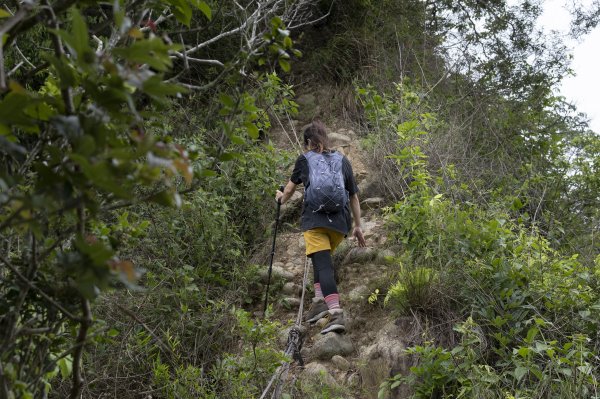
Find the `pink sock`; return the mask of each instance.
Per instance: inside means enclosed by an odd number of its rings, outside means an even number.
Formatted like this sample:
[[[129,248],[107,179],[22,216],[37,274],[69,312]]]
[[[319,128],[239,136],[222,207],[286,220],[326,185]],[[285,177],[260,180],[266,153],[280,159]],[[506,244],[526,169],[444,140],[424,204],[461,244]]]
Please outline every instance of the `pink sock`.
[[[315,283],[314,285],[315,297],[316,299],[320,299],[324,298],[321,288],[320,283]]]
[[[331,294],[324,298],[329,310],[332,311],[330,310],[340,309],[339,300],[339,294],[337,293],[333,293],[335,294]]]

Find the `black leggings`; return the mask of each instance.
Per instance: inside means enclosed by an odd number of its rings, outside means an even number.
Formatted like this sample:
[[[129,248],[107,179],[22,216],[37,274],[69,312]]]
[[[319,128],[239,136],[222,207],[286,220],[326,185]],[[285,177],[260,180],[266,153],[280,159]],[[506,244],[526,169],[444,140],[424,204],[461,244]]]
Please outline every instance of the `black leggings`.
[[[324,297],[338,292],[337,287],[335,282],[333,265],[330,250],[324,250],[308,255],[312,259],[314,278],[314,283],[319,283]]]

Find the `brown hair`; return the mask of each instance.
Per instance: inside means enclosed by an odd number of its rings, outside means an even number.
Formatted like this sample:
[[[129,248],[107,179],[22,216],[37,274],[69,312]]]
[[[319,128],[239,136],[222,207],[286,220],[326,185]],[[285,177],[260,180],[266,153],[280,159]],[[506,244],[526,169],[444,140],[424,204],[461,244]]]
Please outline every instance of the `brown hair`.
[[[325,126],[321,121],[316,120],[311,123],[307,125],[303,128],[303,136],[304,144],[307,149],[317,151],[315,152],[321,153],[329,149],[328,144],[328,139],[326,130]]]

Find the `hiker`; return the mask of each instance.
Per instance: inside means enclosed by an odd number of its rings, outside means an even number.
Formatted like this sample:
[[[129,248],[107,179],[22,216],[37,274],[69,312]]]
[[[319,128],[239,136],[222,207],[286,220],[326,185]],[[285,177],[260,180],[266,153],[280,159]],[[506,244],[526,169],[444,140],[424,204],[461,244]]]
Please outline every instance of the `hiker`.
[[[330,318],[321,333],[346,331],[343,309],[340,307],[339,296],[334,278],[332,253],[350,231],[354,219],[354,228],[352,232],[360,247],[365,247],[366,243],[361,228],[358,189],[349,160],[339,152],[329,149],[325,125],[318,121],[314,121],[303,129],[303,139],[306,152],[297,158],[290,180],[282,191],[276,191],[276,199],[282,204],[289,200],[298,184],[303,183],[305,190],[301,222],[306,249],[306,255],[311,258],[313,264],[315,296],[305,318],[306,322],[313,323],[324,317]]]

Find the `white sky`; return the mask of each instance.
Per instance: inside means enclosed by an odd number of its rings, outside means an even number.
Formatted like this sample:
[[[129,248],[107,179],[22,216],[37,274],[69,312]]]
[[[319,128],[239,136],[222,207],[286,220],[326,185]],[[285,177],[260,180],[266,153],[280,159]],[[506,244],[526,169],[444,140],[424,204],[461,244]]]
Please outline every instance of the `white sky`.
[[[560,93],[570,102],[574,103],[579,111],[586,113],[590,120],[590,128],[600,134],[600,26],[582,39],[579,43],[571,40],[571,45],[573,57],[571,67],[576,76],[565,77],[560,88]],[[544,4],[544,12],[539,21],[541,26],[546,30],[556,30],[567,35],[571,18],[565,6],[566,0],[546,0]],[[590,1],[583,1],[584,5]]]

